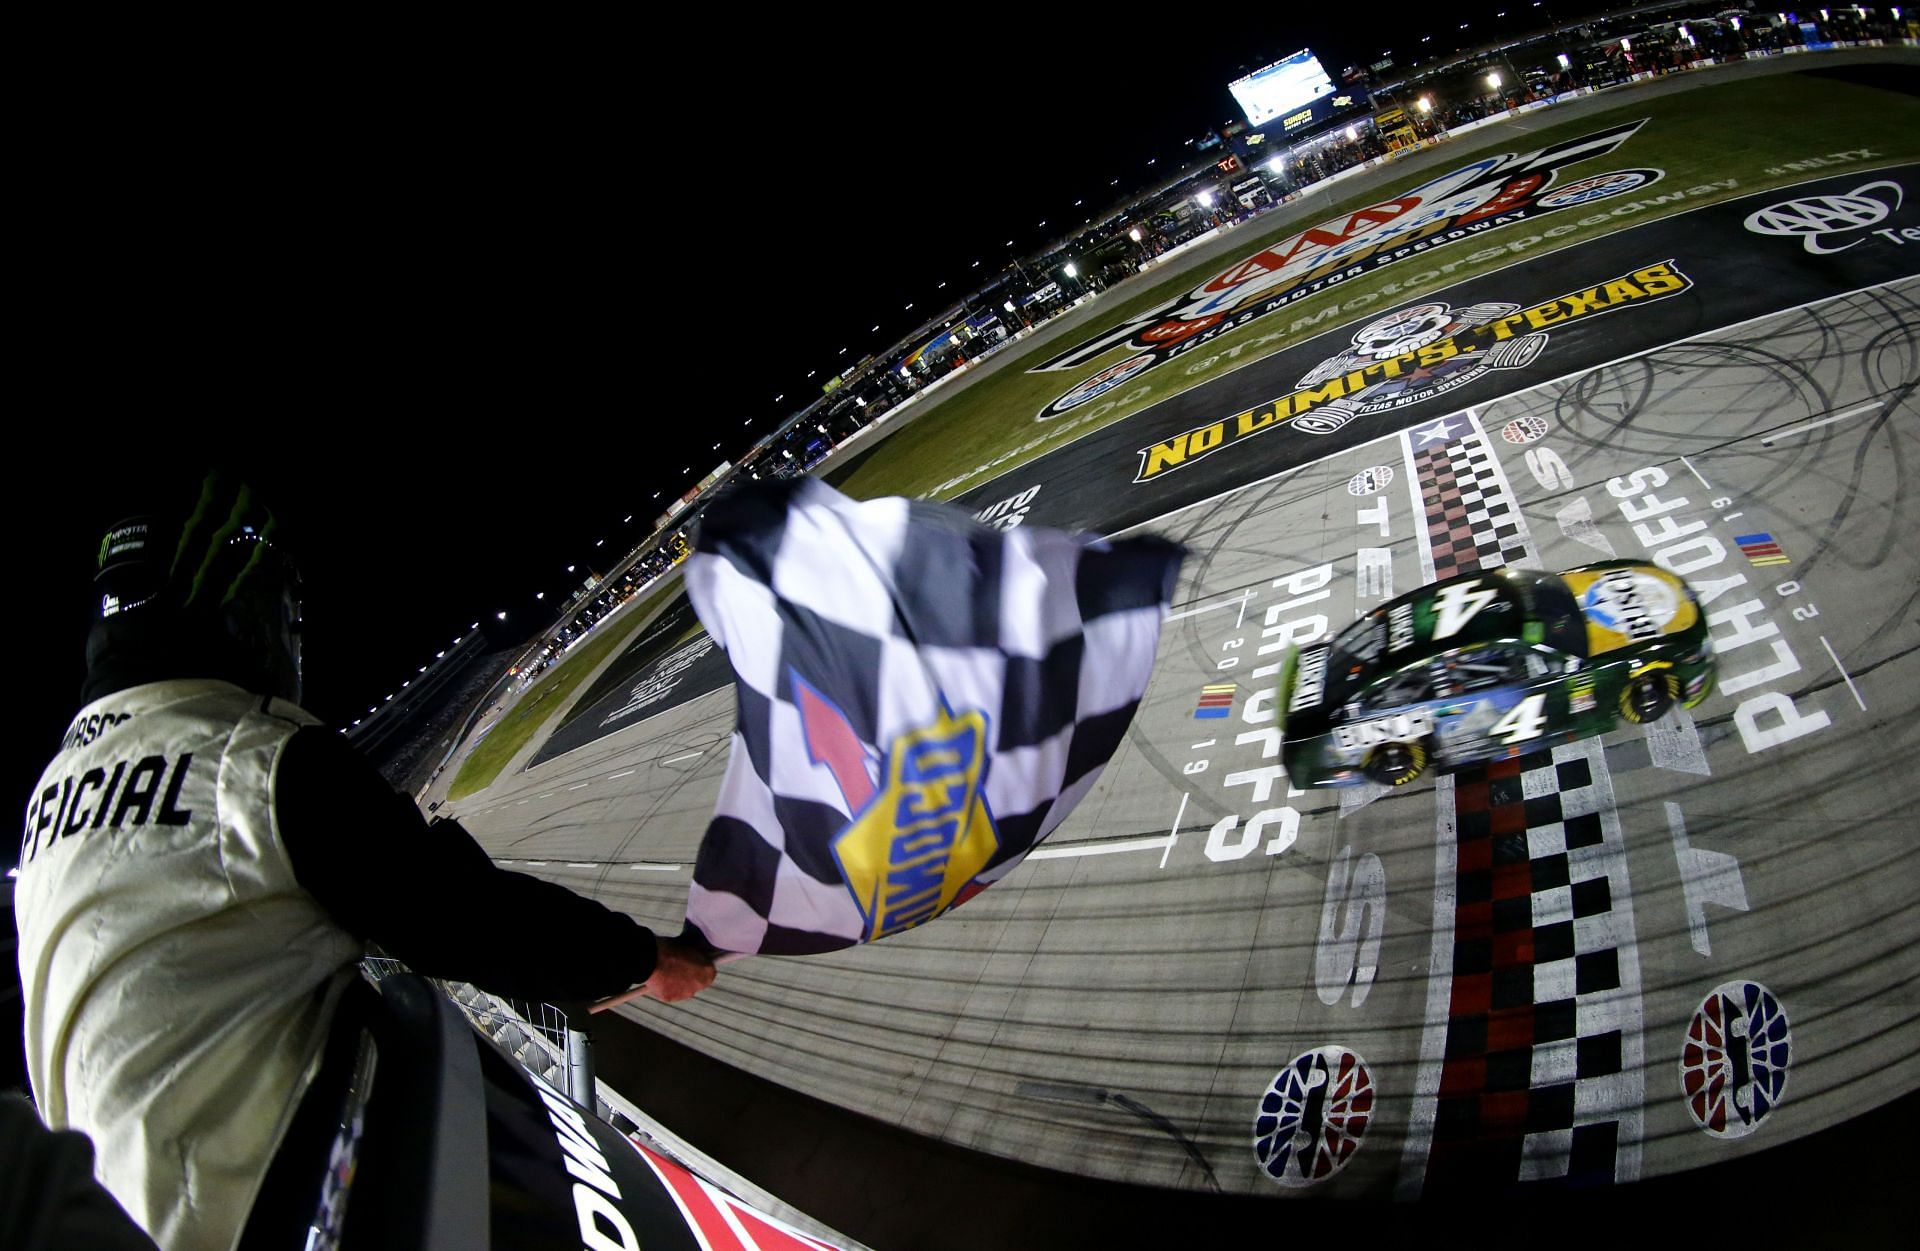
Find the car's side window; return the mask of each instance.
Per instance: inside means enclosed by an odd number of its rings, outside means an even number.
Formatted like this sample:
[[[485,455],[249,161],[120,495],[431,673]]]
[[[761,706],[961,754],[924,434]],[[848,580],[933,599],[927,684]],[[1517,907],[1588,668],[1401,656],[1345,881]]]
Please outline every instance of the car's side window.
[[[1424,662],[1380,680],[1362,701],[1363,714],[1379,713],[1432,698],[1433,676],[1433,662]]]
[[[1462,649],[1450,653],[1436,661],[1436,693],[1438,698],[1450,698],[1527,680],[1530,673],[1525,653],[1512,644],[1490,644]]]

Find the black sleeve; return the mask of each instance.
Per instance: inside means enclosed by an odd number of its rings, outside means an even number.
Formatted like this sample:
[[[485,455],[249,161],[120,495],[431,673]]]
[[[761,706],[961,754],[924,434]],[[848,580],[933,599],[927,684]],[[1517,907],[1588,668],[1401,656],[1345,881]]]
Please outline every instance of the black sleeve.
[[[628,917],[554,883],[500,869],[456,821],[427,822],[408,798],[392,790],[374,768],[334,731],[315,727],[298,730],[286,744],[277,763],[274,798],[277,825],[297,879],[346,930],[376,943],[419,973],[469,983],[496,994],[530,1000],[590,1000],[616,994],[651,976],[658,955],[654,933]]]

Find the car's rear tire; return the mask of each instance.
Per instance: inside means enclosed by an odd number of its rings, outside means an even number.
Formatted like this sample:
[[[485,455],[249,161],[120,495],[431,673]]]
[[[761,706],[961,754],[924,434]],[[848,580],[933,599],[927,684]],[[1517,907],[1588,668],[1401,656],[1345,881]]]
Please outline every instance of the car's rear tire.
[[[1679,679],[1672,669],[1657,669],[1632,678],[1623,690],[1620,699],[1620,711],[1623,718],[1635,724],[1647,724],[1660,720],[1677,701],[1679,693]]]
[[[1425,743],[1393,741],[1379,744],[1370,751],[1363,766],[1363,771],[1368,778],[1383,785],[1398,787],[1411,783],[1423,774],[1431,758]]]

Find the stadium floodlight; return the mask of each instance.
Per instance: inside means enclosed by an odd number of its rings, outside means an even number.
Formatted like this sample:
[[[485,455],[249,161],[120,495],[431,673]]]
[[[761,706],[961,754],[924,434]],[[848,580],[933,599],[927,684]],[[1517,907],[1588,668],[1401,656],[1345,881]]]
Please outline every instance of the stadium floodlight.
[[[783,449],[782,454],[784,458],[789,460],[793,459],[793,454],[790,449]]]
[[[1003,303],[1003,306],[1008,313],[1012,314],[1017,312],[1015,306],[1011,300],[1008,300]]]
[[[1416,101],[1416,106],[1419,112],[1424,115],[1431,111],[1431,101],[1429,97],[1423,96]]]
[[[1560,65],[1563,70],[1570,70],[1571,66],[1570,58],[1564,53],[1560,53],[1557,58]]]
[[[419,673],[424,674],[427,670],[427,666],[422,666],[418,671]]]
[[[470,624],[470,629],[477,629],[478,625],[477,621]],[[569,572],[571,572],[571,567],[569,567]]]
[[[1498,70],[1488,72],[1487,79],[1489,88],[1496,91],[1500,88],[1502,80]]]
[[[1198,204],[1205,208],[1211,208],[1215,201],[1214,193],[1210,190],[1202,190],[1195,197]]]
[[[1623,52],[1631,52],[1631,44],[1630,39],[1623,37],[1620,42],[1620,47]]]
[[[568,565],[566,571],[570,574],[574,572],[576,567],[575,565]]]
[[[1737,16],[1733,16],[1730,21],[1733,30],[1737,32],[1741,30],[1741,19]],[[1896,12],[1896,18],[1897,16],[1897,9]]]
[[[1274,156],[1267,164],[1267,168],[1276,175],[1283,173],[1286,153],[1281,153]]]
[[[1143,235],[1137,226],[1129,227],[1128,236],[1131,241],[1139,244],[1143,240]]]
[[[600,540],[597,540],[595,544],[596,548],[604,545],[604,539]]]
[[[623,524],[631,523],[632,519],[633,521],[632,515],[629,515],[623,520]]]
[[[544,592],[536,593],[536,600],[540,601],[544,599]]]
[[[865,401],[863,397],[856,395],[855,400],[856,405],[863,408],[867,406],[867,401]]]
[[[437,653],[436,659],[444,658],[445,654],[444,650]]]
[[[1345,136],[1348,141],[1355,141],[1358,137],[1358,132],[1356,126],[1350,124],[1346,127],[1344,132]]]
[[[1064,275],[1069,278],[1074,278],[1078,276],[1078,271],[1076,265],[1070,261],[1064,266],[1063,271]]]
[[[501,611],[496,614],[498,619],[503,621],[507,618],[507,614],[505,611]]]

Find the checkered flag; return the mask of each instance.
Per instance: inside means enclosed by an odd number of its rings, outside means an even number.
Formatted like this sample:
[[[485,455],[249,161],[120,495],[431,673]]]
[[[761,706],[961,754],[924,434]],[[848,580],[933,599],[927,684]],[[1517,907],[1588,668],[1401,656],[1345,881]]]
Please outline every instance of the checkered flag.
[[[798,955],[854,945],[922,924],[1006,874],[1071,812],[1119,746],[1150,677],[1162,618],[1184,550],[1156,537],[1110,542],[1035,528],[990,530],[949,506],[894,498],[858,503],[811,478],[740,489],[708,509],[686,577],[692,603],[706,629],[727,652],[736,677],[737,719],[727,773],[695,866],[685,935],[718,951]]]

